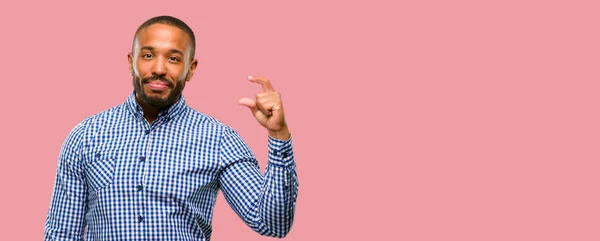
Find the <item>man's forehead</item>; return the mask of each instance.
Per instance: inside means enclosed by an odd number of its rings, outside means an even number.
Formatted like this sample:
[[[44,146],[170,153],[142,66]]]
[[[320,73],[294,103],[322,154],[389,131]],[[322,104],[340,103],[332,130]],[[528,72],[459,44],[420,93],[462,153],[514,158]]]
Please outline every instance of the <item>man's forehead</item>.
[[[138,40],[141,47],[146,46],[150,46],[155,48],[159,48],[163,47],[180,49],[182,51],[187,48],[190,43],[190,37],[182,30],[176,27],[168,25],[162,24],[154,24],[140,30],[138,34]]]

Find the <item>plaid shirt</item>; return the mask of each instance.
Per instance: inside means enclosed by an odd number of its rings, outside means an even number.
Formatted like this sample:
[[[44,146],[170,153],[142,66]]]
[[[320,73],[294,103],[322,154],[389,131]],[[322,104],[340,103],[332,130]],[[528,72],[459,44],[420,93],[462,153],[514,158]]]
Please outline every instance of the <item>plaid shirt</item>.
[[[284,237],[289,231],[293,223],[298,186],[291,140],[283,141],[268,137],[269,160],[263,177],[255,156],[239,135],[231,128],[211,117],[187,106],[183,97],[171,107],[160,112],[157,119],[150,125],[143,117],[143,112],[132,92],[125,103],[87,118],[71,131],[65,141],[59,155],[54,190],[45,226],[44,241],[82,240],[85,232],[85,241],[166,240],[210,240],[212,230],[211,223],[217,193],[221,189],[228,203],[246,224],[261,235]]]

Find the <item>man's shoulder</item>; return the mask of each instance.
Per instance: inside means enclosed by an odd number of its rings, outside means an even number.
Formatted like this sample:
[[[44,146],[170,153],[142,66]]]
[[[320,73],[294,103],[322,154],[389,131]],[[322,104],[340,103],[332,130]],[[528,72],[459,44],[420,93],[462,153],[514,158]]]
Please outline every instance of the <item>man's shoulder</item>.
[[[82,120],[79,124],[82,125],[89,125],[98,124],[98,122],[104,122],[121,118],[126,114],[126,108],[125,104],[122,104],[106,109],[95,114],[88,116]]]
[[[82,132],[82,134],[90,130],[95,128],[100,125],[102,125],[120,118],[124,115],[126,110],[124,104],[121,104],[104,110],[92,115],[87,116],[74,127],[71,132],[74,133]]]
[[[220,131],[227,130],[232,130],[232,128],[217,118],[211,115],[197,110],[192,108],[188,108],[190,109],[190,119],[192,122],[192,126],[197,126],[205,129],[206,128],[216,129]]]

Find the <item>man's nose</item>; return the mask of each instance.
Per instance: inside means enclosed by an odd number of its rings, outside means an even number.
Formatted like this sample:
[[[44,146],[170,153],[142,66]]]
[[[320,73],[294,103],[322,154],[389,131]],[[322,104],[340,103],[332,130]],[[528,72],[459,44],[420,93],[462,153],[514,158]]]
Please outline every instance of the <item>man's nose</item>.
[[[159,75],[159,76],[167,74],[166,73],[166,71],[165,60],[161,58],[156,58],[156,60],[154,64],[152,69],[152,73],[155,75]]]

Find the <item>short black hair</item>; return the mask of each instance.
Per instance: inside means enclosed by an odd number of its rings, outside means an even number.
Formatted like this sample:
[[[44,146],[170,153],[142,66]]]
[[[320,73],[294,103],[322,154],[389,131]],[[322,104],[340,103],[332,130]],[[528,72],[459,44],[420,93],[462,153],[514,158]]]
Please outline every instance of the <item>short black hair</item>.
[[[147,20],[139,26],[135,33],[134,38],[134,42],[131,48],[134,48],[136,44],[135,43],[137,40],[138,35],[141,30],[155,24],[163,24],[179,28],[187,34],[190,38],[191,42],[190,57],[190,61],[194,59],[195,53],[195,37],[194,33],[190,27],[186,23],[179,19],[175,17],[164,15],[160,16],[157,16]],[[135,49],[132,49],[132,53],[135,53]]]

